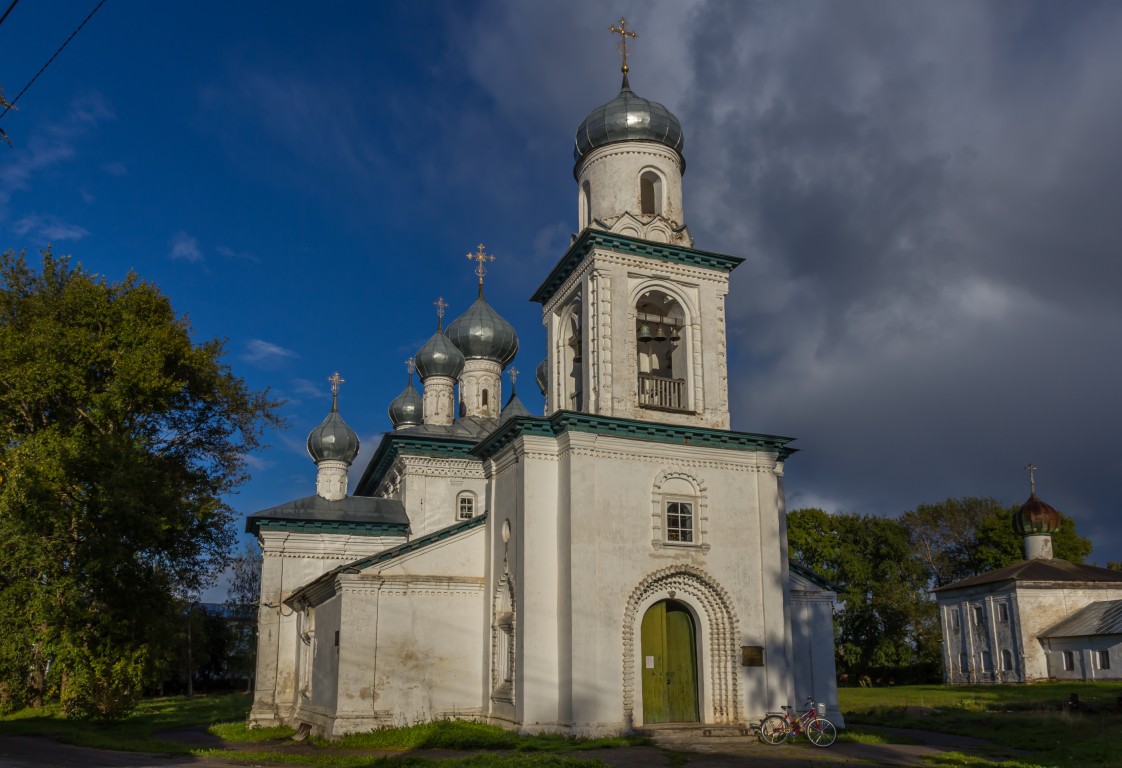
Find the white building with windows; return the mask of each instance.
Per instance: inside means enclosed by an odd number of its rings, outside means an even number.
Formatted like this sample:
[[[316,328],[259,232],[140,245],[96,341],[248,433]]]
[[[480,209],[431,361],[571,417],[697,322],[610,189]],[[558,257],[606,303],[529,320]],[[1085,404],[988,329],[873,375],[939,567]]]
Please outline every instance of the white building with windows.
[[[1026,560],[936,589],[943,639],[944,680],[963,684],[1025,682],[1049,679],[1122,680],[1122,572],[1053,558],[1051,537],[1061,523],[1056,509],[1037,498],[1034,491],[1013,518],[1014,529],[1024,537]]]
[[[483,296],[483,246],[478,252],[477,301],[444,329],[442,299],[437,330],[415,356],[423,392],[410,383],[389,409],[395,429],[386,435],[349,496],[346,471],[359,447],[335,407],[307,443],[321,475],[317,495],[259,512],[247,522],[263,549],[257,688],[250,723],[303,725],[327,735],[443,717],[469,717],[528,731],[607,735],[661,722],[740,727],[778,706],[811,696],[825,704],[838,725],[830,586],[787,559],[783,475],[791,439],[730,430],[725,309],[730,274],[741,258],[696,249],[685,223],[683,133],[668,109],[631,92],[626,74],[619,95],[590,114],[577,130],[575,156],[579,206],[578,233],[531,298],[541,305],[548,343],[536,379],[545,397],[545,415],[531,416],[513,392],[502,409],[502,374],[518,352],[517,334]]]

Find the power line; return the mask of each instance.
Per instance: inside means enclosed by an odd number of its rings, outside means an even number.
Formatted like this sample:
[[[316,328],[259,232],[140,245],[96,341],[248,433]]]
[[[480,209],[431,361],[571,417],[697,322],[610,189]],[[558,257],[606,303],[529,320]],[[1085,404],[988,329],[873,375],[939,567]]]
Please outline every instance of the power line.
[[[8,111],[13,108],[20,98],[30,87],[85,25],[102,6],[106,0],[100,0],[97,5],[87,16],[48,60],[0,114],[1,119]],[[8,12],[14,7],[15,2],[10,6]]]
[[[20,0],[12,0],[10,5],[0,18],[0,23],[1,25],[15,7]]]

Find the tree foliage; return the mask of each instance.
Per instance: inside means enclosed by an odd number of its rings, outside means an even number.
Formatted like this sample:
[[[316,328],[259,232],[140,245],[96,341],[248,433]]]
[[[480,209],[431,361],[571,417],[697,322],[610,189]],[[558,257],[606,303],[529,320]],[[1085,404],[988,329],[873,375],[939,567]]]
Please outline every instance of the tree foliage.
[[[155,673],[162,640],[179,621],[173,596],[196,592],[226,563],[234,537],[232,512],[222,496],[246,479],[245,454],[258,446],[263,427],[278,424],[277,404],[263,392],[254,392],[222,362],[222,341],[193,342],[187,319],[176,316],[166,296],[133,274],[114,285],[46,251],[38,272],[10,251],[0,258],[0,551],[0,705],[37,704],[56,692],[69,715],[106,717],[122,714]]]
[[[941,638],[930,589],[1023,560],[1022,540],[1012,528],[1012,516],[1020,506],[1004,507],[993,499],[969,497],[922,505],[896,519],[854,514],[829,514],[819,509],[798,509],[787,514],[789,555],[841,586],[835,620],[838,672],[853,678],[878,675],[925,680],[939,667]],[[1061,528],[1052,536],[1055,557],[1081,563],[1091,551],[1091,541],[1077,533],[1073,520],[1061,513]]]
[[[229,672],[233,675],[245,677],[251,689],[255,675],[255,669],[262,555],[257,545],[248,542],[241,553],[233,559],[230,565],[231,578],[225,607],[232,629],[233,636],[230,647],[229,662]]]
[[[835,632],[838,673],[855,677],[866,675],[899,674],[931,667],[938,660],[938,636],[934,608],[925,593],[926,574],[922,566],[912,555],[907,533],[898,520],[855,514],[829,514],[819,509],[800,509],[787,514],[789,556],[840,585],[839,602],[835,615]]]
[[[1019,505],[1006,507],[989,497],[968,497],[919,506],[914,510],[907,512],[900,518],[907,529],[915,553],[924,563],[933,587],[937,587],[1015,563],[1023,559],[1023,542],[1011,525],[1011,520]],[[1089,539],[1079,535],[1071,518],[1060,512],[1061,527],[1052,537],[1054,556],[1074,562],[1083,562],[1093,548]]]

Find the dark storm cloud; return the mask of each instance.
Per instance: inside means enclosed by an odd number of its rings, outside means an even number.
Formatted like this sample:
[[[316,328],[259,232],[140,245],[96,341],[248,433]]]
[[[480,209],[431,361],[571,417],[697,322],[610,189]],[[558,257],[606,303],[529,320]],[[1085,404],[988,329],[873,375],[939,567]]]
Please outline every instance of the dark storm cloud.
[[[631,84],[641,95],[661,101],[678,114],[686,131],[686,215],[699,247],[747,257],[733,278],[728,311],[735,428],[795,435],[802,450],[788,466],[789,506],[819,502],[833,509],[893,514],[947,496],[990,495],[1015,503],[1028,494],[1024,464],[1038,464],[1041,496],[1076,518],[1083,533],[1094,536],[1098,561],[1122,559],[1122,536],[1115,532],[1113,501],[1122,478],[1122,454],[1112,433],[1122,423],[1119,288],[1122,284],[1122,144],[1117,138],[1122,112],[1122,8],[1115,3],[849,2],[671,3],[620,8],[640,31]],[[599,5],[529,10],[513,3],[491,5],[471,22],[474,75],[529,140],[567,141],[582,114],[611,95],[597,92],[614,60]]]
[[[737,425],[796,434],[805,450],[790,467],[792,502],[820,500],[842,508],[890,514],[949,495],[988,494],[1014,501],[1028,493],[1021,467],[1031,460],[1041,465],[1041,493],[1077,518],[1084,532],[1096,535],[1096,557],[1118,559],[1122,544],[1111,523],[1121,455],[1110,433],[1120,421],[1118,348],[1122,327],[1116,296],[1122,276],[1116,252],[1122,239],[1122,145],[1115,139],[1122,114],[1121,9],[1105,5],[1067,6],[1062,14],[1050,3],[858,3],[708,4],[694,16],[690,44],[695,83],[682,121],[691,128],[691,168],[707,168],[710,176],[690,200],[691,223],[723,248],[750,256],[730,295],[730,336],[738,354]]]

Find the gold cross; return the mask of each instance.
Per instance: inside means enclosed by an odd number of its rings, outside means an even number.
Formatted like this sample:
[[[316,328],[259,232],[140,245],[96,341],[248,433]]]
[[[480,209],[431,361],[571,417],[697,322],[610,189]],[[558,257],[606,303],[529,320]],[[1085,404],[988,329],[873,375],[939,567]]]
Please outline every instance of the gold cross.
[[[619,23],[619,27],[614,26],[610,26],[610,32],[621,36],[619,51],[622,56],[622,64],[621,71],[625,74],[629,72],[628,60],[629,50],[627,43],[628,38],[634,39],[638,37],[637,32],[625,29],[627,24],[626,19],[621,17]]]
[[[494,262],[495,256],[485,253],[485,245],[479,244],[477,248],[477,252],[467,254],[467,259],[476,261],[477,265],[473,271],[478,275],[480,288],[483,283],[483,278],[487,271],[484,266],[485,262],[489,261]]]
[[[1035,495],[1035,481],[1034,474],[1037,467],[1031,463],[1025,467],[1028,471],[1030,476],[1030,495]]]
[[[408,372],[411,377],[416,368],[415,360],[412,356],[405,361]]]
[[[346,381],[342,378],[336,370],[333,375],[327,379],[331,384],[332,393],[336,395],[340,384]]]
[[[441,295],[437,301],[432,303],[437,307],[437,313],[439,318],[442,319],[445,313],[445,310],[448,306]]]
[[[507,372],[511,379],[512,385],[516,383],[517,376],[519,375],[519,371],[515,367],[510,367]]]

